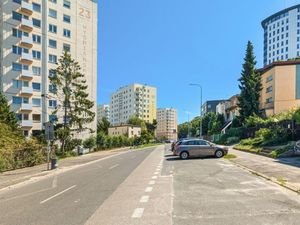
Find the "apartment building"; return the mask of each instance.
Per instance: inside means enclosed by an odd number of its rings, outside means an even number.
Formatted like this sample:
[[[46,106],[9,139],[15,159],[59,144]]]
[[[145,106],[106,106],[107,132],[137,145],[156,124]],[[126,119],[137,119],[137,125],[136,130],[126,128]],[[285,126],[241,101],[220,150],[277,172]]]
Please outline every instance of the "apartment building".
[[[178,135],[178,121],[177,110],[172,108],[161,108],[157,109],[157,122],[156,137],[159,139],[163,138],[167,138],[167,140],[175,140],[176,142]]]
[[[216,113],[223,115],[226,122],[230,122],[231,121],[238,116],[239,116],[239,109],[238,105],[239,101],[238,99],[239,95],[235,95],[233,96],[227,100],[220,102],[216,107]]]
[[[270,16],[262,21],[262,26],[264,30],[264,66],[268,65],[276,61],[283,61],[290,59],[295,58],[300,56],[300,4],[284,9]]]
[[[137,126],[136,126],[125,124],[126,125],[114,126],[109,128],[108,131],[108,135],[111,136],[125,136],[129,138],[132,138],[141,137],[141,127]]]
[[[269,65],[264,68],[259,70],[261,76],[262,88],[260,102],[260,108],[263,114],[268,117],[274,115],[293,109],[300,107],[300,61],[286,61],[284,62],[276,62]]]
[[[219,103],[225,101],[223,100],[209,100],[211,101],[206,101],[202,106],[202,115],[206,115],[206,114],[211,112],[216,113],[217,111],[217,106]]]
[[[110,106],[108,105],[98,105],[97,110],[97,121],[101,121],[104,117],[105,118],[109,121],[110,121]]]
[[[59,104],[52,93],[55,88],[50,85],[48,77],[53,75],[50,70],[56,68],[58,60],[62,54],[64,50],[69,51],[74,59],[79,62],[88,86],[89,98],[96,103],[97,85],[97,2],[94,0],[10,0],[0,2],[0,91],[4,92],[13,110],[17,113],[24,135],[28,136],[42,129],[45,122],[55,119],[51,113]],[[92,129],[96,130],[96,117],[95,120],[90,126]],[[62,120],[59,113],[58,120]],[[96,114],[96,105],[94,109]]]
[[[110,98],[110,121],[113,126],[124,124],[125,125],[132,116],[136,116],[141,119],[147,122],[152,123],[156,118],[157,91],[155,87],[139,84],[132,84],[127,86],[122,87],[112,94]]]

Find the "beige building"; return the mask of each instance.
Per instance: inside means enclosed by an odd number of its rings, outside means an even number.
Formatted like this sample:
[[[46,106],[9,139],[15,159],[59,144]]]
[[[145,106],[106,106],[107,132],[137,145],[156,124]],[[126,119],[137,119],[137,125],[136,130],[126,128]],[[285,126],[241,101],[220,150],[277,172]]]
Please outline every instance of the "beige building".
[[[155,87],[145,85],[137,84],[133,84],[121,88],[112,94],[110,98],[110,121],[113,126],[117,125],[126,124],[131,116],[136,116],[145,121],[152,123],[156,118],[157,91]]]
[[[110,120],[110,106],[108,105],[98,105],[97,110],[97,121],[101,121],[103,117],[104,118],[106,118],[109,122]]]
[[[178,118],[176,109],[170,108],[160,108],[158,109],[157,110],[157,122],[156,137],[159,139],[163,138],[167,138],[167,140],[177,140],[178,133]]]
[[[52,110],[60,105],[51,92],[55,88],[50,86],[48,76],[52,76],[50,70],[56,68],[58,60],[62,54],[63,50],[69,51],[73,57],[79,62],[88,84],[89,98],[96,103],[97,87],[97,3],[95,0],[10,0],[8,1],[0,1],[0,46],[1,50],[0,59],[0,90],[5,93],[12,109],[16,112],[25,135],[27,136],[40,130],[43,128],[42,124],[55,118],[50,116]],[[96,117],[95,120],[90,126],[94,131],[96,128]],[[62,121],[64,119],[58,113],[58,119]],[[96,104],[94,110],[96,114]]]
[[[230,122],[231,121],[238,116],[239,116],[239,111],[238,102],[239,104],[238,97],[240,95],[234,95],[229,99],[221,102],[217,105],[216,110],[217,113],[223,115],[226,122]]]
[[[111,136],[125,136],[129,138],[141,137],[141,127],[137,126],[130,125],[126,124],[127,125],[123,125],[111,127],[108,130],[108,135]]]
[[[288,61],[284,62],[275,62],[264,68],[259,70],[261,74],[262,89],[261,94],[260,104],[260,108],[265,115],[265,116],[269,116],[290,110],[294,108],[300,107],[300,61]]]

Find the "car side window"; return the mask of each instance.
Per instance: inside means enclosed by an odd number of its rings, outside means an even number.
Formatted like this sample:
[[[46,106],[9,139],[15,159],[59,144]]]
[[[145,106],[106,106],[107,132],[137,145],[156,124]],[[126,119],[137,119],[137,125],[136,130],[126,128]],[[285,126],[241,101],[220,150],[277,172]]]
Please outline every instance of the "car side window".
[[[198,142],[197,145],[206,146],[208,146],[208,143],[206,141],[200,140],[198,141],[196,142]]]
[[[195,145],[196,144],[195,141],[190,141],[186,142],[186,145]]]

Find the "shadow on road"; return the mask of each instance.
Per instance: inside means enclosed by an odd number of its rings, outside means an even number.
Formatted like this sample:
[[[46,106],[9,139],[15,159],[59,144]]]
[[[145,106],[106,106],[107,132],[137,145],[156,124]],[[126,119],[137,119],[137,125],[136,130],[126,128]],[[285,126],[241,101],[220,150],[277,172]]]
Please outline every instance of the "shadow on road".
[[[180,157],[171,155],[165,155],[165,158],[168,158],[165,160],[170,161],[184,161],[197,160],[206,160],[215,159],[217,158],[209,156],[207,157],[196,157],[190,158],[183,160]]]
[[[294,157],[290,158],[282,158],[276,159],[276,161],[275,162],[287,165],[292,166],[299,168],[300,168],[300,157]]]

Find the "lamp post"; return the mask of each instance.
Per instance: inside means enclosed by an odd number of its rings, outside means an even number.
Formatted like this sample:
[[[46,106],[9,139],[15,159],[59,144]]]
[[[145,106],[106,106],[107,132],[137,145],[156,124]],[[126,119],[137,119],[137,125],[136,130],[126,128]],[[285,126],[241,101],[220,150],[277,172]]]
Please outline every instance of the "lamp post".
[[[199,132],[199,137],[202,138],[202,131],[203,133],[202,126],[202,100],[203,96],[202,94],[203,90],[201,84],[196,83],[192,83],[188,85],[193,86],[194,86],[199,88],[200,90],[200,117]]]

